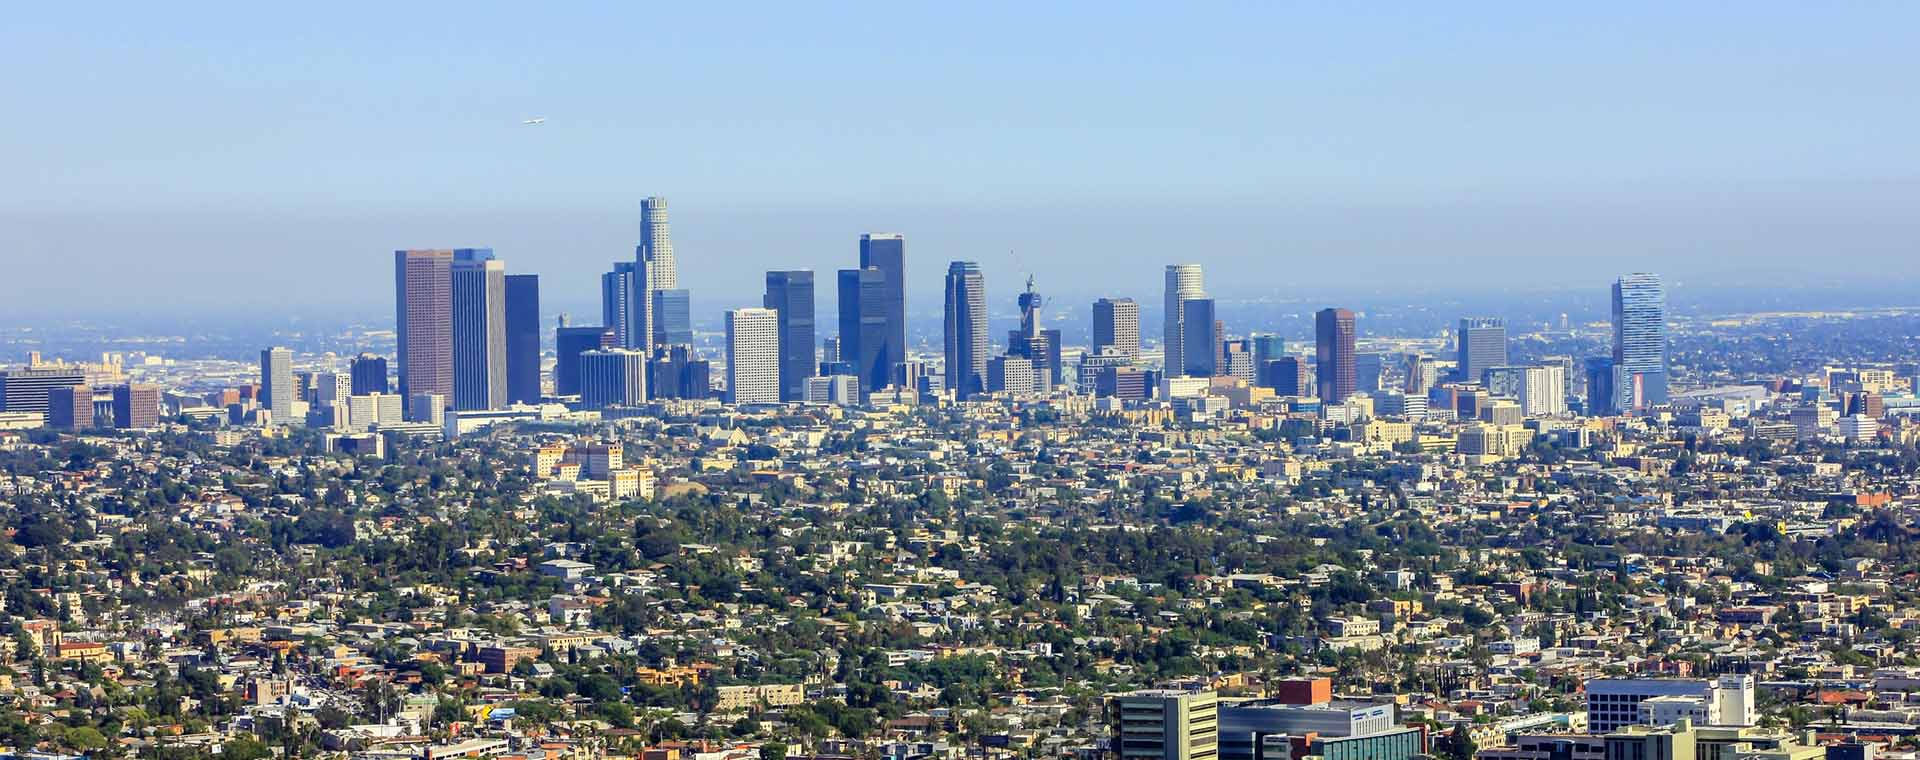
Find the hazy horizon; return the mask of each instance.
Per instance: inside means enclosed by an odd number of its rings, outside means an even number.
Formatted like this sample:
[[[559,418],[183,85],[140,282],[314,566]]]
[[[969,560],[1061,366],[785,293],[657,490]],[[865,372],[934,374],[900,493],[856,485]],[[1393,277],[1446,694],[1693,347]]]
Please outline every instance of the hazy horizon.
[[[144,5],[105,15],[46,5],[21,8],[0,35],[0,60],[24,73],[5,90],[17,116],[0,123],[13,181],[0,186],[0,314],[15,321],[110,312],[366,312],[392,306],[391,250],[412,247],[493,247],[513,272],[540,274],[547,304],[593,303],[600,271],[632,256],[641,197],[669,198],[682,282],[702,305],[756,305],[764,270],[850,268],[861,231],[907,235],[910,309],[938,299],[947,260],[980,261],[994,302],[1010,304],[1025,271],[1048,293],[1157,299],[1165,263],[1202,263],[1210,292],[1223,298],[1594,289],[1631,270],[1720,287],[1874,286],[1920,282],[1909,249],[1919,235],[1920,157],[1905,144],[1919,115],[1904,81],[1920,57],[1905,35],[1920,7],[1811,9],[1791,4],[1750,4],[1733,13],[1647,4],[1639,10],[1517,6],[1466,14],[1457,9],[1070,7],[775,7],[739,14],[684,7],[498,9],[364,6],[295,22],[284,9],[252,8],[202,19]]]

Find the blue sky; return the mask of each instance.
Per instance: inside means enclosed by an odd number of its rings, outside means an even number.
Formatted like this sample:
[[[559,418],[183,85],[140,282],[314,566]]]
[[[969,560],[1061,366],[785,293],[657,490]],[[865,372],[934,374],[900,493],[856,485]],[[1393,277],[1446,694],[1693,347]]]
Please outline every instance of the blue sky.
[[[583,9],[528,3],[399,3],[294,7],[26,4],[0,25],[1,118],[0,259],[0,298],[18,310],[75,307],[74,275],[113,308],[374,308],[391,302],[387,260],[394,247],[493,246],[514,270],[542,273],[550,303],[586,302],[606,262],[630,255],[639,197],[670,197],[685,284],[710,299],[752,300],[762,269],[849,267],[859,231],[884,229],[909,235],[913,298],[934,298],[947,259],[979,259],[1009,304],[1023,267],[1060,290],[1156,297],[1162,263],[1199,260],[1222,293],[1575,286],[1643,268],[1697,281],[1767,284],[1819,279],[1912,277],[1920,160],[1911,143],[1920,115],[1909,81],[1920,65],[1916,4],[1408,4],[1359,9],[1328,4],[771,4],[720,9],[712,4],[615,4]]]

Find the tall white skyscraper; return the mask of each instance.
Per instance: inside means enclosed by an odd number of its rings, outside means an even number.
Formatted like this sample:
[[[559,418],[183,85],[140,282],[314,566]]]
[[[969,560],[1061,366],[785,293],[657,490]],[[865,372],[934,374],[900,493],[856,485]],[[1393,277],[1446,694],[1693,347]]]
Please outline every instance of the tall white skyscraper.
[[[504,408],[507,402],[506,381],[505,277],[504,262],[494,258],[491,249],[456,249],[451,267],[452,303],[453,405],[457,410],[478,410]]]
[[[291,350],[284,347],[273,347],[262,351],[260,365],[263,405],[271,414],[270,424],[285,425],[292,423],[293,405],[297,394],[291,364]]]
[[[728,352],[727,371],[730,401],[735,404],[779,402],[779,328],[777,311],[765,308],[744,308],[727,311],[726,318]]]
[[[1201,267],[1197,264],[1176,264],[1166,266],[1163,320],[1163,336],[1164,366],[1169,374],[1179,374],[1187,365],[1182,347],[1184,339],[1184,303],[1189,300],[1205,298],[1204,282]]]
[[[639,243],[636,248],[636,256],[632,300],[639,308],[633,308],[628,347],[644,350],[651,350],[658,320],[655,291],[677,289],[677,264],[671,239],[666,198],[654,196],[642,199]]]

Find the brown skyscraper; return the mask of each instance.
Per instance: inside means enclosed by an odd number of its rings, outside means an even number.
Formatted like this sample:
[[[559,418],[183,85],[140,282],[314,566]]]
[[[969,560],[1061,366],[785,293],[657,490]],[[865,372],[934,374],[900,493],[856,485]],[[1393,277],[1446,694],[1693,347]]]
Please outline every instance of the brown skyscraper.
[[[403,397],[426,393],[439,394],[448,399],[452,398],[453,386],[451,268],[453,251],[444,250],[401,250],[395,252],[396,274],[396,318],[399,390]]]
[[[1356,333],[1354,313],[1350,310],[1330,308],[1318,312],[1316,318],[1316,372],[1319,396],[1324,403],[1338,403],[1357,392],[1355,357],[1355,343]]]
[[[114,387],[112,404],[114,428],[123,429],[150,429],[158,426],[160,399],[159,386],[143,384],[126,384]]]

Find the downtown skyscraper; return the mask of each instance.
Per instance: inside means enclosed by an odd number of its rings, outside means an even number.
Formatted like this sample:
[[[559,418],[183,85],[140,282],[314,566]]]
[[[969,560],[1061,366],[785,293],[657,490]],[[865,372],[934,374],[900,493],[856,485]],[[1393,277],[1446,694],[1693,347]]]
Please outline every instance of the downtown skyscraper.
[[[987,384],[987,365],[990,351],[984,274],[977,263],[968,261],[950,262],[945,281],[943,333],[944,380],[955,399],[963,400],[983,392]]]
[[[1181,353],[1184,361],[1178,373],[1193,377],[1212,377],[1221,374],[1220,359],[1221,349],[1219,335],[1216,302],[1210,298],[1194,298],[1181,301],[1183,334],[1181,341]]]
[[[850,363],[863,394],[885,387],[890,382],[892,365],[887,360],[886,347],[889,307],[885,274],[881,269],[867,268],[838,271],[837,290],[838,314],[841,360]]]
[[[492,249],[456,249],[451,264],[451,291],[453,390],[452,407],[457,410],[481,410],[503,408],[507,400],[505,263],[493,257]]]
[[[1316,377],[1319,398],[1325,403],[1341,403],[1357,391],[1356,348],[1356,325],[1354,312],[1346,309],[1329,308],[1316,313]]]
[[[779,334],[779,369],[780,401],[805,401],[807,396],[807,380],[816,374],[815,284],[813,271],[808,270],[779,270],[766,272],[763,307],[776,310]]]
[[[274,347],[260,351],[260,371],[262,398],[262,407],[271,413],[270,423],[274,425],[287,425],[293,422],[294,403],[298,398],[291,361],[291,350],[284,347]]]
[[[744,308],[726,311],[728,400],[734,404],[775,403],[780,401],[780,379],[779,326],[776,311],[765,308]]]
[[[641,319],[635,304],[639,302],[639,266],[633,262],[615,262],[611,271],[602,275],[601,282],[602,325],[614,331],[617,346],[631,348],[644,348],[645,341],[636,341],[635,337],[640,329]]]
[[[1111,353],[1137,360],[1140,350],[1140,315],[1138,303],[1130,298],[1101,298],[1093,303],[1092,350],[1094,354]]]
[[[453,365],[451,271],[454,251],[445,249],[428,250],[400,250],[395,252],[396,317],[398,380],[400,394],[410,399],[417,394],[436,394],[450,399],[453,392]]]
[[[906,311],[904,301],[905,272],[904,268],[905,244],[903,235],[890,233],[866,233],[861,236],[859,244],[859,266],[864,269],[877,269],[885,275],[881,296],[884,314],[884,329],[881,334],[881,344],[877,349],[877,364],[880,373],[872,387],[877,388],[886,385],[890,379],[894,367],[906,361]]]
[[[661,197],[649,197],[642,200],[639,236],[629,293],[627,297],[629,314],[628,327],[625,346],[648,351],[653,347],[655,337],[663,331],[656,302],[658,292],[678,289],[677,260],[671,239],[667,200]],[[603,312],[605,288],[603,284]]]
[[[508,403],[538,404],[542,396],[540,373],[541,350],[538,276],[531,274],[505,276],[506,390]]]
[[[1163,319],[1163,367],[1168,375],[1182,375],[1188,366],[1183,351],[1183,342],[1186,333],[1184,319],[1184,301],[1206,297],[1201,267],[1197,264],[1175,264],[1166,266]]]
[[[1663,284],[1657,274],[1635,273],[1623,276],[1613,284],[1612,297],[1613,350],[1612,363],[1615,381],[1612,387],[1611,411],[1638,411],[1669,401],[1667,353],[1666,302]]]
[[[1457,373],[1461,382],[1480,382],[1487,369],[1508,365],[1508,345],[1506,328],[1503,319],[1489,317],[1461,318],[1456,335],[1457,349]]]

